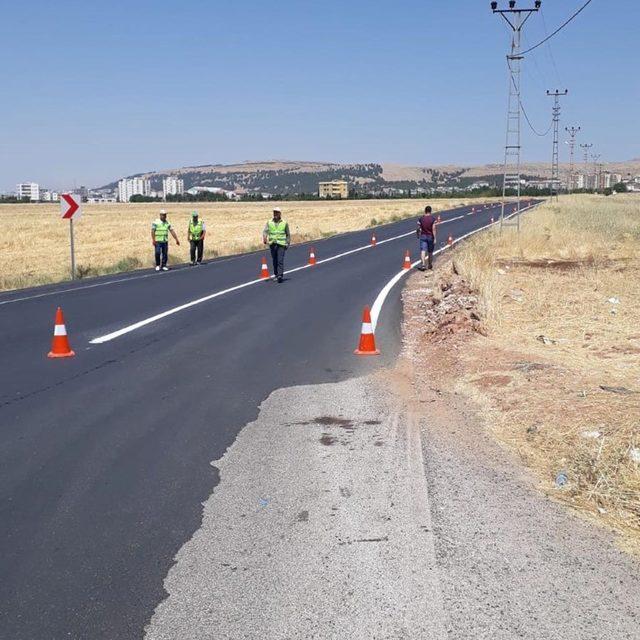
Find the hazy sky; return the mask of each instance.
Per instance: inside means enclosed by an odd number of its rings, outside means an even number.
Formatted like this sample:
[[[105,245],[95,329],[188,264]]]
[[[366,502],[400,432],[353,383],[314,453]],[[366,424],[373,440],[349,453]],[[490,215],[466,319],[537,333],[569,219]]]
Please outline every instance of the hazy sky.
[[[505,59],[510,34],[485,0],[310,1],[116,0],[108,1],[24,1],[1,4],[0,21],[2,155],[0,159],[0,190],[13,191],[16,181],[33,180],[50,187],[97,186],[130,173],[190,165],[270,159],[382,162],[410,164],[471,164],[502,161],[507,83]],[[640,156],[639,2],[595,0],[569,27],[526,59],[523,77],[524,105],[537,129],[547,130],[552,100],[544,95],[545,89],[568,88],[571,94],[563,102],[562,124],[581,124],[581,142],[592,141],[605,160],[622,160]],[[542,13],[531,18],[525,32],[525,44],[536,43],[572,13],[584,0],[545,0]],[[552,139],[535,137],[525,126],[524,160],[548,160]]]

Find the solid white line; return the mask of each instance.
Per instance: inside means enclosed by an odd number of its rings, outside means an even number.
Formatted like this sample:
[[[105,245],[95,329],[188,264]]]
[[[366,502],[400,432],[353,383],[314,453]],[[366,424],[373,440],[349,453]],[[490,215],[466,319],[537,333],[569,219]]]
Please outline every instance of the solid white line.
[[[89,344],[102,344],[110,341],[143,327],[189,308],[216,298],[221,296],[265,281],[264,279],[259,278],[211,294],[165,311],[130,325],[108,334],[92,339]],[[373,245],[369,244],[326,258],[318,260],[315,266],[335,260],[361,251],[373,248]],[[408,232],[382,240],[377,241],[376,246],[397,240],[415,234],[415,229]],[[314,265],[306,264],[286,271],[285,274],[293,273],[310,268]],[[451,222],[463,218],[464,215],[442,221],[440,225],[446,222]]]
[[[117,338],[145,326],[194,306],[227,294],[261,282],[266,282],[261,277],[211,294],[170,309],[140,321],[108,334],[92,339],[89,344],[102,344]],[[373,248],[372,244],[368,244],[324,259],[317,260],[316,266],[362,251]],[[376,245],[377,246],[403,238],[415,234],[414,230],[382,240],[378,241]],[[285,271],[285,275],[310,268],[314,265],[305,264]],[[455,218],[448,221],[452,221],[460,218]]]
[[[124,283],[152,277],[158,277],[157,273],[153,272],[148,274],[132,275],[126,277],[63,289],[58,289],[41,293],[9,299],[9,300],[0,301],[0,306],[35,299],[74,292],[116,284]],[[241,258],[248,254],[240,254],[226,257],[216,260],[213,264],[218,264]],[[441,221],[440,225],[460,219],[465,215]],[[346,235],[355,231],[338,234],[326,239],[327,240]],[[188,272],[188,270],[179,269],[177,270],[172,270],[168,273],[177,273]],[[302,244],[309,244],[312,242],[319,242],[325,239],[316,239]],[[387,241],[380,241],[376,244],[380,244]],[[383,227],[394,223],[386,223]],[[407,221],[412,218],[406,218]],[[164,274],[164,278],[168,274]],[[397,239],[399,236],[392,239]]]
[[[375,334],[378,319],[383,305],[391,289],[398,283],[401,278],[412,271],[403,269],[392,277],[385,285],[379,293],[371,307],[371,316],[373,329]],[[461,241],[481,231],[500,223],[499,220],[479,228],[460,237],[454,240],[452,244],[434,251],[435,256]],[[520,210],[521,213],[538,205],[531,205]],[[417,266],[422,261],[418,260],[412,263],[412,267]],[[517,214],[515,212],[510,215],[505,217],[505,220],[512,217]]]

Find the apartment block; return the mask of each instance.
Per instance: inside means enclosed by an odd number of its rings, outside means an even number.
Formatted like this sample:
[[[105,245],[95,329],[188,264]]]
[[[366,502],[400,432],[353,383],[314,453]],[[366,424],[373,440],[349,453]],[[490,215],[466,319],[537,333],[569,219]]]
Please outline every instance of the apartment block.
[[[165,200],[168,195],[184,195],[184,182],[182,179],[172,176],[168,176],[163,179],[163,196]]]
[[[149,196],[151,191],[150,180],[137,177],[135,178],[127,178],[123,179],[118,182],[118,198],[119,202],[128,202],[133,195],[138,195]]]
[[[40,189],[39,184],[31,182],[17,184],[16,193],[17,198],[22,199],[27,198],[31,201],[35,201],[36,202],[40,200]]]
[[[318,191],[321,198],[348,198],[348,181],[335,180],[334,181],[324,182],[320,182]]]

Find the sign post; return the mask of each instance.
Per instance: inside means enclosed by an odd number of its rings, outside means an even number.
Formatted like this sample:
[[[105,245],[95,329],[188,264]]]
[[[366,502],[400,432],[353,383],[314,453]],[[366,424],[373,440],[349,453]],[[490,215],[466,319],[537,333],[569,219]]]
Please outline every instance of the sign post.
[[[76,277],[75,255],[74,244],[73,221],[74,218],[79,218],[82,212],[80,204],[81,202],[81,195],[65,193],[60,195],[61,213],[61,217],[64,219],[68,219],[70,224],[70,241],[71,263],[71,277],[73,281]]]

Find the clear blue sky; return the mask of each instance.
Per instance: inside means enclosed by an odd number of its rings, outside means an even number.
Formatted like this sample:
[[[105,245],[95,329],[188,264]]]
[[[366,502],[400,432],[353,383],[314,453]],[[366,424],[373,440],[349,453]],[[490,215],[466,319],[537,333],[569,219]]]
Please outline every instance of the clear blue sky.
[[[18,181],[33,180],[50,187],[95,186],[134,172],[191,165],[265,159],[388,162],[408,164],[470,164],[501,161],[507,84],[505,62],[509,33],[485,0],[307,1],[115,0],[108,2],[26,0],[2,4],[0,19],[2,153],[0,157],[0,190],[12,191]],[[568,87],[570,94],[563,102],[563,124],[581,124],[581,141],[593,142],[605,160],[623,160],[640,156],[638,45],[640,4],[637,0],[595,1],[570,25],[550,42],[554,61],[545,45],[527,58],[523,78],[525,107],[535,125],[545,131],[550,120],[550,101],[543,90]],[[549,32],[573,12],[583,0],[545,0],[542,13]],[[524,160],[548,160],[551,138],[537,138],[525,129]],[[532,45],[545,35],[542,16],[531,17],[524,42]]]

